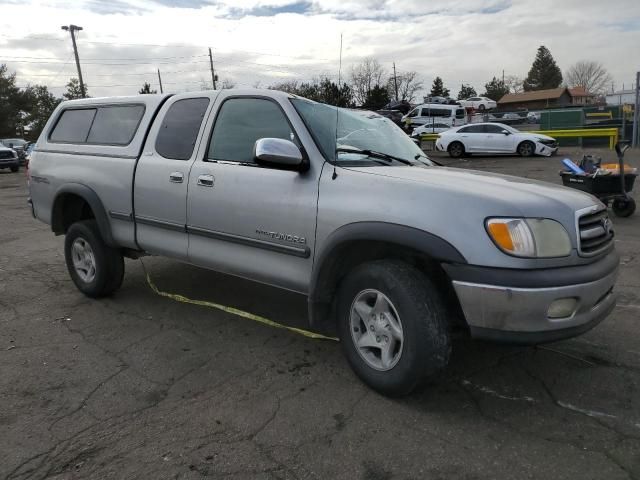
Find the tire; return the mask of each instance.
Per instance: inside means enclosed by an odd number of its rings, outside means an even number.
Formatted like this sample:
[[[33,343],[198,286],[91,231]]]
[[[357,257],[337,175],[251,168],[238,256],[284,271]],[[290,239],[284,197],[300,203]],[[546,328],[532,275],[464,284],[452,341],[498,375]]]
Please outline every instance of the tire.
[[[345,277],[339,288],[337,308],[340,338],[344,353],[356,375],[372,389],[389,396],[399,396],[408,394],[446,366],[450,355],[450,337],[444,304],[433,284],[421,272],[404,262],[388,260],[383,260],[363,264],[357,267]],[[371,306],[380,305],[380,314]],[[365,343],[360,348],[357,344],[358,340]]]
[[[448,152],[451,158],[458,158],[462,157],[465,153],[465,149],[463,144],[462,143],[458,141],[453,141],[448,147]]]
[[[11,172],[15,173],[19,171],[19,166],[11,166],[10,169]]]
[[[95,220],[84,220],[73,224],[66,233],[64,250],[67,268],[73,282],[80,291],[89,297],[96,298],[110,295],[121,286],[124,274],[124,260],[120,251],[106,245],[101,237],[97,224]]]
[[[530,141],[523,141],[518,145],[517,150],[518,155],[519,155],[523,157],[528,157],[532,156],[535,152],[535,145]]]
[[[636,208],[636,201],[632,198],[628,198],[627,200],[623,200],[619,199],[614,200],[612,205],[612,209],[617,216],[622,217],[629,217],[635,212]]]
[[[478,109],[480,112],[484,112],[486,109],[486,108],[484,104],[480,104],[478,108]]]

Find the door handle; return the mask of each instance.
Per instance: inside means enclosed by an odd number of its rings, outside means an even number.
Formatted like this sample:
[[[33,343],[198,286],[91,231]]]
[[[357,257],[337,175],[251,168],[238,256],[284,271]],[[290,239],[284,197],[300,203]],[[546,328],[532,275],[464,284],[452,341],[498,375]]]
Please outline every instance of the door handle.
[[[214,177],[211,175],[206,174],[198,176],[197,181],[197,185],[207,187],[213,187],[214,183]]]
[[[169,178],[171,183],[183,183],[184,176],[183,173],[179,172],[171,172]]]

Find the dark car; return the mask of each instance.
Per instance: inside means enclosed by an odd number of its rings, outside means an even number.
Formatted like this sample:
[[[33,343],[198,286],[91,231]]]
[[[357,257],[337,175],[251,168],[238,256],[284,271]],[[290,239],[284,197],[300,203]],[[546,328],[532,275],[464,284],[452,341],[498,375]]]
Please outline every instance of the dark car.
[[[0,169],[9,168],[13,172],[17,172],[19,169],[19,160],[17,152],[13,149],[6,147],[0,142]]]
[[[25,158],[25,148],[28,142],[26,140],[19,138],[9,138],[5,139],[0,139],[0,143],[6,147],[15,150],[18,155],[20,162],[20,164],[24,164]]]
[[[394,122],[397,126],[403,127],[402,119],[403,115],[402,111],[396,110],[388,110],[382,109],[384,110],[379,110],[375,112],[389,119]]]

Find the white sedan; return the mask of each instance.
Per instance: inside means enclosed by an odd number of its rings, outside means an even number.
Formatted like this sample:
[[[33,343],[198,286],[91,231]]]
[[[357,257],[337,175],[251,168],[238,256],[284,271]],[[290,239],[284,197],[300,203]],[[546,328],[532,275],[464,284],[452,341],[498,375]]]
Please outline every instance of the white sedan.
[[[449,124],[445,123],[441,123],[435,122],[437,123],[433,123],[422,125],[414,129],[411,134],[411,137],[418,138],[423,134],[427,134],[434,133],[438,134],[447,131],[453,127]]]
[[[465,100],[459,100],[458,103],[462,106],[466,108],[472,108],[475,110],[482,111],[494,109],[497,107],[497,102],[487,97],[471,97]]]
[[[436,142],[436,149],[440,151],[447,151],[451,157],[458,158],[466,154],[477,153],[497,153],[512,154],[516,153],[522,156],[530,156],[535,154],[549,156],[555,154],[558,149],[557,141],[553,138],[542,134],[522,132],[505,124],[497,123],[477,123],[451,129],[440,134]]]

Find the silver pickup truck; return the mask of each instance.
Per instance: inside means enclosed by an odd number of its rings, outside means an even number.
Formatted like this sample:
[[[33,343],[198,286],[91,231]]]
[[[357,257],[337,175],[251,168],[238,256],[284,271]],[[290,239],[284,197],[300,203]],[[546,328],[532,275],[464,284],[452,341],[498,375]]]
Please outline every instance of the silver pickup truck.
[[[55,234],[65,235],[65,256],[69,274],[79,290],[91,297],[109,295],[120,287],[124,273],[123,256],[159,255],[307,295],[310,327],[339,333],[347,359],[358,376],[371,387],[390,395],[406,394],[449,363],[451,328],[460,322],[475,338],[525,344],[547,342],[578,335],[599,323],[613,310],[619,257],[614,249],[614,232],[604,205],[589,194],[527,179],[436,166],[393,122],[372,112],[334,108],[275,90],[225,90],[181,94],[89,99],[64,102],[54,112],[41,136],[29,164],[30,200],[34,216],[50,225]]]

